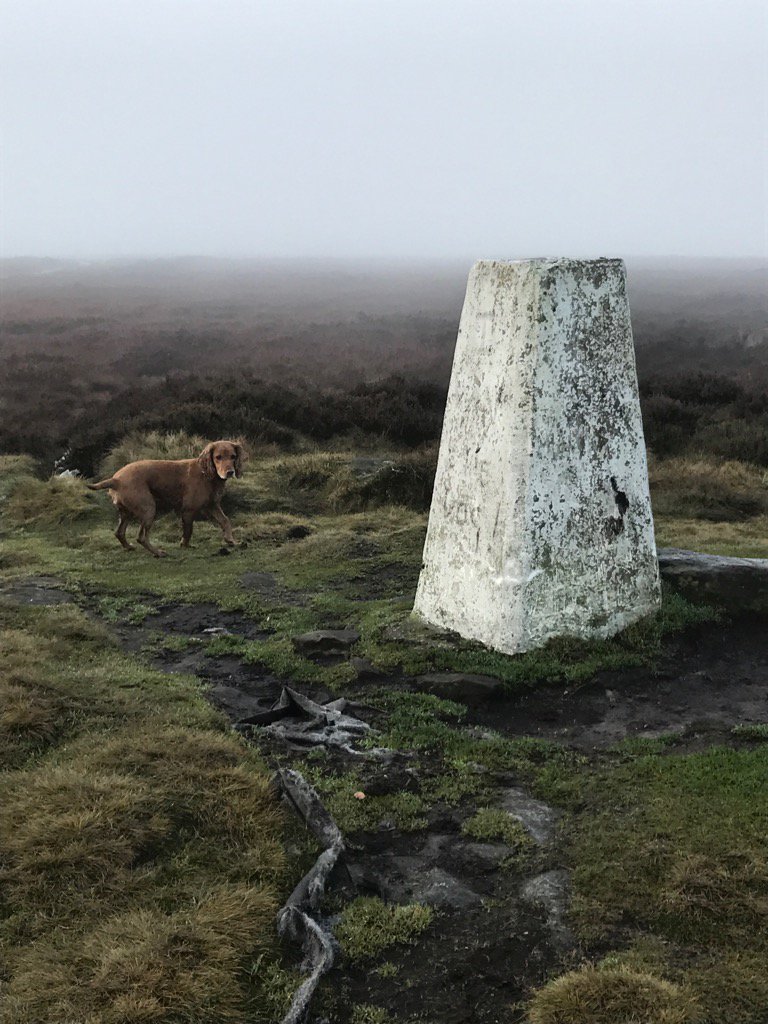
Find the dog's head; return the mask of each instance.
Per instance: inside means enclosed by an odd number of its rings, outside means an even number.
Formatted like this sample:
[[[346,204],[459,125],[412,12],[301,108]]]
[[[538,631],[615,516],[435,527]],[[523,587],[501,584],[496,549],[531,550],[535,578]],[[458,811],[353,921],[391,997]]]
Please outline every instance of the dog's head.
[[[220,440],[209,443],[203,450],[198,458],[204,475],[211,480],[226,480],[232,477],[240,478],[242,471],[242,465],[245,457],[243,447],[239,442]]]

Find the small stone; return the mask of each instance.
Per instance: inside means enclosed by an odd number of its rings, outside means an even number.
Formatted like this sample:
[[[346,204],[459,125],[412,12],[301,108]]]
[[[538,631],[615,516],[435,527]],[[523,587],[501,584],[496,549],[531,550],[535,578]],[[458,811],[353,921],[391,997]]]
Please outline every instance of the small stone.
[[[454,845],[451,851],[452,858],[462,870],[462,872],[473,875],[489,874],[498,870],[503,862],[513,852],[507,844],[498,844],[474,842],[459,842]]]
[[[486,676],[464,673],[446,673],[429,674],[417,677],[414,684],[416,689],[442,698],[475,705],[502,695],[504,691],[504,684],[498,679]]]
[[[553,838],[555,829],[560,816],[559,812],[545,803],[530,796],[520,789],[512,787],[506,791],[501,802],[501,807],[520,822],[537,844],[546,844]]]
[[[386,678],[387,674],[382,670],[376,667],[369,659],[360,657],[351,657],[350,662],[355,672],[357,681],[362,682],[378,681]]]
[[[415,901],[429,904],[437,907],[457,909],[469,909],[480,905],[482,901],[481,895],[438,867],[430,869],[419,878],[414,880],[410,887],[411,891],[410,898]]]
[[[528,903],[542,907],[546,914],[546,924],[554,943],[563,950],[574,944],[573,935],[565,921],[570,901],[570,875],[566,869],[556,869],[538,875],[528,880],[521,889],[521,896]]]
[[[292,638],[293,645],[299,651],[306,654],[340,652],[345,651],[360,639],[360,634],[353,630],[315,630]]]

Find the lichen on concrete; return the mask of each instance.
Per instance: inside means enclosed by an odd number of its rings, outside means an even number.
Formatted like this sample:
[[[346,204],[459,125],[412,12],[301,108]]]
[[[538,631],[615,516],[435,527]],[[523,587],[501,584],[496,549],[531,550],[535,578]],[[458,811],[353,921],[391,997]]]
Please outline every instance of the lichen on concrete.
[[[514,262],[480,261],[470,273],[457,342],[423,562],[414,610],[425,621],[510,654],[536,647],[556,636],[605,637],[613,634],[659,606],[659,583],[624,265],[620,260],[549,259]]]

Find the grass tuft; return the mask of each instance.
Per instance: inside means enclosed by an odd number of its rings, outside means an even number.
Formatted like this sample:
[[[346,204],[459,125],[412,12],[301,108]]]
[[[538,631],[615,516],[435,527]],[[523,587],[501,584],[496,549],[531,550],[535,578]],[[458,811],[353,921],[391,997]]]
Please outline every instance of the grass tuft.
[[[512,847],[515,852],[520,853],[534,848],[534,843],[524,826],[507,812],[499,808],[486,807],[480,809],[471,817],[462,823],[461,831],[464,835],[480,840],[494,840],[502,842]]]
[[[226,729],[193,680],[159,674],[117,651],[103,629],[74,607],[18,607],[0,604],[0,743],[5,771],[0,774],[0,955],[3,961],[3,1024],[39,1024],[43,1021],[77,1021],[100,1024],[244,1021],[276,1006],[275,972],[250,972],[247,965],[266,952],[274,958],[277,888],[285,882],[285,862],[281,844],[282,815],[258,756]]]
[[[587,967],[567,973],[552,981],[534,995],[528,1011],[528,1024],[652,1024],[699,1024],[702,1018],[698,1004],[690,991],[647,973],[625,966]]]
[[[376,897],[358,897],[342,911],[335,933],[346,957],[353,962],[375,959],[384,949],[396,944],[414,944],[418,937],[430,924],[433,918],[432,908],[421,904],[399,905],[388,904]]]
[[[68,477],[52,477],[45,481],[30,477],[22,477],[16,484],[7,503],[7,514],[10,520],[19,525],[62,526],[75,523],[85,518],[98,517],[99,508],[93,493],[87,490],[85,483],[80,479]]]

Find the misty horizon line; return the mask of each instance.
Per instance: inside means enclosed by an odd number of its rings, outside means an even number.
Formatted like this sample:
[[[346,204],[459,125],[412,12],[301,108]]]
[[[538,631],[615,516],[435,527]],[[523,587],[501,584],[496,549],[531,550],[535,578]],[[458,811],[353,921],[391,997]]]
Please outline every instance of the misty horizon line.
[[[751,254],[695,255],[671,252],[628,252],[618,253],[606,250],[597,250],[592,254],[561,252],[542,252],[535,254],[509,254],[407,255],[365,254],[346,253],[336,254],[269,253],[227,254],[203,252],[186,252],[111,254],[71,254],[63,255],[41,254],[26,254],[0,255],[0,264],[18,262],[103,263],[207,261],[213,262],[348,263],[424,264],[471,263],[483,260],[517,261],[547,259],[607,259],[706,262],[735,262],[768,263],[768,254]]]

